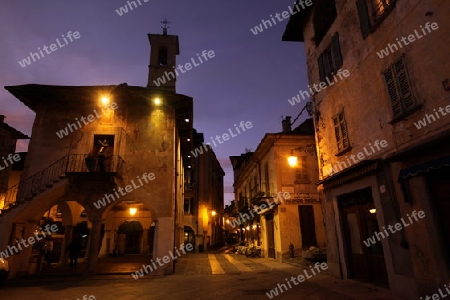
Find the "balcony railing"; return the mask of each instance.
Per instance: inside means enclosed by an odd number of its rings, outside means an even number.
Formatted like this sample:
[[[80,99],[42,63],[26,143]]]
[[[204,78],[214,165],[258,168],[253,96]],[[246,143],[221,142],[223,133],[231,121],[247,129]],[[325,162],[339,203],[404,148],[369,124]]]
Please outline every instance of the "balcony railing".
[[[4,192],[0,193],[0,213],[1,213],[17,203],[21,203],[28,201],[41,192],[53,186],[53,184],[65,177],[65,173],[101,172],[109,172],[121,175],[124,163],[123,159],[119,156],[94,157],[84,154],[71,154],[63,157],[44,169],[27,178],[24,179]]]
[[[85,154],[70,154],[68,160],[66,169],[66,173],[102,172],[119,173],[119,176],[122,172],[123,164],[124,163],[123,159],[119,156],[93,156]]]

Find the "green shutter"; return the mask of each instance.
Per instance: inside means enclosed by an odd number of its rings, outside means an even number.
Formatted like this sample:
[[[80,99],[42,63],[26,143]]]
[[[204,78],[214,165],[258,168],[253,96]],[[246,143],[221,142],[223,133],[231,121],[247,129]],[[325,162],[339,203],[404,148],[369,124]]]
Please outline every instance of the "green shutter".
[[[413,97],[412,90],[406,68],[404,57],[403,57],[393,64],[393,68],[397,82],[397,85],[402,105],[404,111],[406,111],[414,106],[414,101]]]
[[[333,119],[335,130],[335,136],[337,144],[338,150],[338,152],[341,152],[342,150],[341,142],[342,142],[340,134],[340,126],[338,116],[334,116]]]
[[[356,1],[360,22],[360,26],[363,37],[366,37],[371,27],[370,17],[369,15],[368,8],[366,0],[357,0],[357,3]]]
[[[332,71],[337,71],[342,65],[343,61],[341,53],[339,39],[339,35],[337,31],[332,37],[331,44],[331,48],[333,60],[333,66],[334,70]]]
[[[393,70],[390,67],[388,70],[384,71],[383,75],[386,83],[388,93],[391,103],[394,118],[402,113],[401,101],[397,88],[396,84]]]

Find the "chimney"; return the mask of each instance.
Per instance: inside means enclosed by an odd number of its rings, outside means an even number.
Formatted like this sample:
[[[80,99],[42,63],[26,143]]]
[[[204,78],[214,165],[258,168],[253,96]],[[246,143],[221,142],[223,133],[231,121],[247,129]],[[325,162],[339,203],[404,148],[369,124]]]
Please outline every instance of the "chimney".
[[[291,126],[291,116],[286,116],[285,119],[282,120],[282,131],[283,133],[287,133],[292,131]]]
[[[0,115],[0,123],[4,123],[5,116],[4,115]]]

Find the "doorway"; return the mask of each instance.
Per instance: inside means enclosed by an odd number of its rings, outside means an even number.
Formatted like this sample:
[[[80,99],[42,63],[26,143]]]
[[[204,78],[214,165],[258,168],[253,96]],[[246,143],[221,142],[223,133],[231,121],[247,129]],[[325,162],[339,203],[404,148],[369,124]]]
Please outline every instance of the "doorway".
[[[339,196],[338,201],[342,216],[343,226],[344,240],[348,265],[348,277],[358,280],[375,284],[382,286],[388,286],[388,280],[382,245],[381,241],[376,240],[375,244],[366,242],[368,239],[373,237],[374,233],[379,231],[375,208],[371,188],[367,188]]]
[[[266,218],[267,235],[268,249],[268,257],[271,258],[276,258],[275,255],[276,253],[275,248],[274,229],[274,215],[272,214],[267,214],[265,218]]]
[[[124,246],[124,254],[141,254],[141,244],[143,229],[142,224],[138,221],[126,221],[120,225],[118,229],[118,235],[125,235],[125,238],[120,242],[124,243],[123,248]]]
[[[185,245],[189,243],[193,246],[195,250],[195,233],[190,227],[186,226],[184,226],[184,240],[183,242]]]
[[[315,224],[314,212],[313,205],[298,205],[298,212],[300,223],[300,228],[302,243],[302,248],[313,246],[317,246],[317,241],[316,237]]]
[[[432,202],[434,205],[434,209],[438,218],[436,219],[437,224],[440,229],[440,236],[442,239],[445,248],[444,253],[450,253],[450,167],[446,167],[436,171],[430,174],[426,177],[430,190],[432,197]],[[450,266],[450,259],[447,259],[446,264]]]

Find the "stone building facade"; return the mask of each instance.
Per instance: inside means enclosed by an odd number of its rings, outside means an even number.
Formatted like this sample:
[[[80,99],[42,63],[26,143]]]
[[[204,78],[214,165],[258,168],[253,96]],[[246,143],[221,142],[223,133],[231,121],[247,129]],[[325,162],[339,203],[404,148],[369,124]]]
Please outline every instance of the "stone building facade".
[[[328,263],[331,274],[339,278],[359,280],[387,287],[410,299],[434,293],[450,281],[450,225],[449,221],[450,159],[448,155],[450,127],[447,110],[450,97],[449,65],[446,53],[450,44],[448,15],[450,11],[450,2],[441,0],[423,1],[393,1],[371,0],[345,1],[323,0],[314,2],[311,7],[291,17],[282,40],[303,42],[305,49],[309,87],[301,87],[313,104],[320,178],[319,189],[323,195],[328,249]],[[420,211],[422,218],[416,216]]]
[[[297,255],[312,246],[326,249],[326,240],[323,222],[321,199],[315,185],[318,179],[317,160],[314,142],[314,131],[312,119],[307,120],[295,129],[291,130],[290,118],[284,121],[284,131],[280,133],[266,134],[254,152],[250,152],[237,156],[230,156],[234,172],[234,189],[236,197],[235,204],[237,209],[237,213],[231,223],[235,228],[241,241],[260,248],[263,256],[281,261],[289,257],[289,247],[291,243]],[[289,156],[297,157],[298,163],[292,167],[288,164]]]
[[[175,85],[168,84],[161,88],[151,85],[147,87],[129,86],[125,83],[120,85],[98,86],[57,86],[32,84],[5,87],[9,92],[36,113],[29,149],[19,187],[16,191],[6,190],[3,195],[16,194],[3,207],[0,222],[0,249],[13,249],[21,239],[32,237],[43,224],[56,223],[59,231],[53,235],[55,251],[59,249],[55,262],[67,263],[67,258],[64,250],[73,238],[81,239],[83,255],[87,258],[87,271],[94,273],[98,270],[98,257],[102,255],[127,254],[149,254],[154,260],[168,255],[184,242],[184,194],[185,172],[191,165],[190,152],[192,148],[193,98],[175,92]],[[155,70],[175,67],[178,51],[178,37],[166,34],[149,34],[151,49],[149,71],[149,82],[153,81]],[[9,258],[12,267],[11,276],[38,271],[36,247],[27,247]],[[155,269],[154,274],[172,274],[175,262],[171,261]]]

